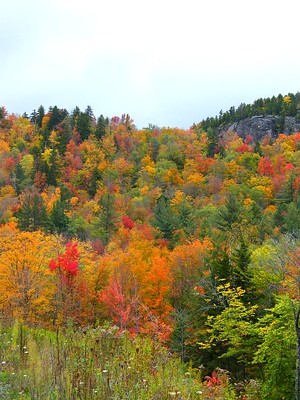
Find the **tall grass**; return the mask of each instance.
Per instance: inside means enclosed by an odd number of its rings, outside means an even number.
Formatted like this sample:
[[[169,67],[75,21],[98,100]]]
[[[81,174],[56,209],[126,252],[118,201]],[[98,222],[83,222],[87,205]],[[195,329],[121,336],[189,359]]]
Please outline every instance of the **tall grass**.
[[[202,383],[199,369],[192,369],[171,356],[167,349],[157,342],[147,338],[138,337],[132,338],[125,332],[120,334],[115,327],[77,328],[70,327],[63,333],[46,331],[39,329],[31,329],[16,322],[14,326],[10,328],[0,326],[0,399],[29,399],[58,400],[69,399],[80,400],[97,399],[101,400],[118,399],[142,400],[151,399],[155,400],[174,399],[209,399],[216,398],[231,399],[235,398],[231,391],[226,387],[222,388],[223,396],[227,393],[225,397],[215,397],[217,392],[212,393],[206,385]]]

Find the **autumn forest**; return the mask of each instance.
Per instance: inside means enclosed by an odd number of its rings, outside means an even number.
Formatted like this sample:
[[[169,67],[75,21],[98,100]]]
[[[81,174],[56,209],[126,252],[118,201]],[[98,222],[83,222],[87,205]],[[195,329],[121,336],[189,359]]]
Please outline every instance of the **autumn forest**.
[[[152,125],[138,130],[129,114],[116,117],[95,116],[90,105],[84,111],[76,107],[71,111],[54,106],[46,110],[41,106],[28,115],[19,116],[0,108],[0,395],[4,399],[261,399],[299,399],[300,388],[300,132],[282,133],[285,117],[290,116],[300,121],[300,97],[298,93],[258,100],[251,105],[243,105],[196,124],[187,130]],[[251,134],[243,138],[229,128],[220,136],[219,131],[223,125],[256,115],[279,115],[276,136],[267,135],[258,141]],[[47,367],[48,378],[44,376],[43,365]]]

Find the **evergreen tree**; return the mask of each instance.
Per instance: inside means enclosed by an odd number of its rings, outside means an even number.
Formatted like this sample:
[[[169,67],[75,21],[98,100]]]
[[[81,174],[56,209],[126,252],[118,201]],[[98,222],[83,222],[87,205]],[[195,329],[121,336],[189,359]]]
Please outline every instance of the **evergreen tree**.
[[[232,269],[231,262],[229,255],[226,249],[220,249],[218,245],[214,251],[210,268],[211,268],[212,276],[215,282],[215,286],[219,286],[217,285],[221,283],[223,284],[226,282],[231,282],[232,273]]]
[[[275,226],[277,226],[281,228],[283,227],[285,222],[284,217],[284,212],[286,211],[286,207],[284,204],[280,203],[279,203],[277,207],[276,213],[274,215],[274,222]]]
[[[88,185],[87,191],[90,197],[93,198],[95,195],[99,186],[99,181],[101,178],[101,174],[98,169],[97,167],[92,170],[92,175]]]
[[[105,136],[106,131],[106,127],[108,126],[107,122],[102,114],[101,114],[97,121],[95,132],[95,136],[100,140]]]
[[[36,124],[40,127],[42,126],[42,122],[45,115],[45,110],[43,106],[42,105],[38,108],[36,118]]]
[[[58,143],[54,146],[58,151],[60,155],[64,155],[67,145],[72,137],[72,133],[70,121],[69,117],[67,117],[58,125],[57,130],[58,130],[57,135],[57,139]]]
[[[294,182],[295,184],[295,175],[293,171],[292,171],[288,179],[281,190],[278,193],[276,201],[280,204],[288,204],[292,202],[293,202],[295,193]]]
[[[230,194],[226,201],[225,205],[219,212],[217,224],[220,229],[224,231],[225,231],[232,228],[235,223],[239,222],[240,218],[240,213],[241,207],[235,196],[232,194]]]
[[[37,115],[38,115],[35,109],[34,109],[30,115],[29,120],[35,125],[37,122]]]
[[[18,225],[19,229],[29,231],[35,231],[46,227],[48,222],[46,209],[42,197],[38,193],[26,191],[21,198],[21,205],[19,209],[16,214],[18,221]]]
[[[288,204],[286,211],[286,213],[283,217],[285,225],[285,229],[290,233],[296,233],[300,232],[300,213],[295,203],[291,202],[293,203]]]
[[[79,107],[77,105],[72,112],[71,114],[70,121],[71,121],[71,125],[72,129],[77,126],[76,125],[77,117],[80,115],[81,111]]]
[[[253,202],[250,209],[250,218],[249,218],[252,224],[257,224],[262,220],[263,214],[261,207],[255,202]]]
[[[56,106],[49,108],[49,112],[50,118],[47,124],[47,128],[50,132],[57,127],[57,125],[63,121],[67,116],[68,114],[67,110],[63,109],[60,109]]]
[[[159,229],[163,238],[170,241],[174,238],[176,231],[178,227],[178,218],[173,212],[170,205],[170,201],[165,196],[161,196],[158,201],[154,210],[154,218],[152,222],[153,226]]]
[[[115,195],[111,193],[107,192],[102,196],[98,202],[99,208],[99,213],[98,220],[97,224],[100,229],[103,242],[107,244],[112,233],[116,228],[117,214],[115,206]]]
[[[48,225],[51,233],[66,233],[68,229],[69,221],[69,217],[65,214],[66,209],[66,205],[64,201],[58,200],[57,200],[53,205],[52,209],[49,215],[49,223]]]
[[[78,132],[82,141],[86,140],[89,136],[92,130],[91,118],[90,117],[86,112],[81,112],[76,118],[76,123],[75,125]]]
[[[218,136],[216,130],[209,127],[207,130],[208,144],[207,153],[208,157],[213,157],[215,153],[216,155],[218,144]]]
[[[47,166],[46,174],[47,182],[48,185],[56,186],[59,174],[59,164],[57,151],[53,149],[50,156],[49,163]]]
[[[195,218],[194,212],[191,206],[189,205],[185,199],[180,203],[180,204],[178,208],[178,228],[183,230],[186,236],[189,237],[195,232],[197,225]]]
[[[253,299],[253,292],[251,286],[251,281],[252,275],[249,269],[249,265],[251,260],[249,251],[248,247],[243,238],[241,238],[240,243],[232,255],[232,280],[233,286],[237,288],[239,287],[245,290],[244,300],[246,303]]]
[[[14,184],[17,194],[20,194],[24,188],[25,188],[27,183],[26,180],[26,176],[20,163],[18,163],[15,168],[14,175],[14,180],[15,184]]]

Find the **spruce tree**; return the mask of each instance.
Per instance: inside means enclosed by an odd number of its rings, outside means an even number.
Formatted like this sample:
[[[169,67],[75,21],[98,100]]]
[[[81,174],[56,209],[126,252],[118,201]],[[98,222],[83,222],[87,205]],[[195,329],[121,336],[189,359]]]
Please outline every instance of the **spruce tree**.
[[[154,218],[152,222],[152,225],[157,228],[160,232],[163,238],[170,241],[174,238],[175,232],[178,227],[179,222],[177,216],[173,212],[170,205],[170,201],[165,196],[161,196],[158,201],[154,210]]]
[[[64,201],[58,200],[53,204],[53,205],[52,209],[49,215],[49,223],[48,225],[51,233],[66,233],[68,229],[69,221],[69,219],[65,212],[66,210],[66,205]]]
[[[219,211],[217,223],[218,227],[222,230],[225,231],[232,228],[235,223],[239,222],[240,218],[240,214],[241,206],[234,195],[230,194],[226,201],[225,206]]]
[[[106,131],[107,123],[103,115],[101,114],[97,121],[95,132],[95,136],[100,140],[105,136]]]
[[[45,205],[41,196],[37,192],[32,193],[27,191],[22,195],[21,200],[22,202],[20,207],[16,214],[18,221],[18,225],[19,229],[29,231],[35,231],[39,229],[45,229],[48,223],[47,217],[47,213]]]

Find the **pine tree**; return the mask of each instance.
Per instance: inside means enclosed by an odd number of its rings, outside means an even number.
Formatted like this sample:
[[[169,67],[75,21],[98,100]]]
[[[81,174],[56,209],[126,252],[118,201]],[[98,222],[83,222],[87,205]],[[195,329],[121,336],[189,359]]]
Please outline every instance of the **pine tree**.
[[[252,300],[253,295],[251,285],[251,281],[252,275],[249,269],[249,265],[251,260],[249,251],[248,247],[243,238],[241,238],[240,243],[232,255],[232,265],[233,263],[232,272],[232,282],[234,287],[237,288],[239,287],[246,291],[244,297],[245,302]]]
[[[154,218],[151,224],[155,227],[158,228],[163,238],[167,240],[172,241],[175,235],[175,231],[177,230],[178,226],[178,217],[174,214],[170,205],[170,201],[165,196],[161,196],[158,201],[156,206],[154,210]]]
[[[21,197],[21,205],[19,209],[16,214],[18,221],[18,225],[19,229],[29,231],[35,231],[39,229],[45,229],[48,223],[47,219],[47,215],[46,208],[43,201],[42,197],[37,193],[33,193],[26,191]]]
[[[230,258],[228,252],[224,249],[220,249],[218,246],[214,251],[214,253],[212,259],[211,267],[212,275],[213,279],[215,280],[216,286],[220,283],[224,284],[224,282],[230,282],[232,277],[232,267]]]
[[[49,223],[48,225],[51,233],[66,233],[68,229],[69,219],[65,212],[66,210],[66,205],[64,201],[58,200],[53,204],[53,206],[49,216]]]
[[[36,118],[36,122],[37,126],[41,127],[42,126],[42,122],[45,115],[45,110],[43,106],[42,105],[38,108]]]
[[[95,136],[100,140],[105,136],[106,131],[106,127],[108,126],[107,122],[102,114],[101,114],[97,121],[95,132]]]
[[[85,111],[85,113],[81,112],[76,118],[76,123],[75,125],[78,132],[82,141],[86,140],[89,136],[92,130],[91,118],[90,117]]]
[[[232,194],[230,194],[226,201],[225,205],[222,210],[219,211],[218,219],[217,223],[219,228],[224,231],[225,231],[232,228],[235,223],[239,222],[240,218],[240,213],[241,207],[235,196]]]
[[[117,214],[115,206],[115,195],[111,193],[107,192],[102,196],[98,202],[99,208],[98,226],[102,232],[102,239],[106,244],[110,239],[112,233],[116,228]]]
[[[209,127],[207,130],[208,143],[207,154],[208,157],[213,157],[215,153],[216,155],[218,144],[218,136],[216,130]]]
[[[17,194],[20,194],[22,191],[26,186],[26,181],[25,183],[26,177],[22,167],[20,163],[18,163],[15,168],[14,174],[15,188]]]
[[[47,181],[48,185],[56,186],[59,174],[59,167],[58,156],[57,151],[53,149],[51,153],[49,161],[49,165],[47,167],[46,173]]]

